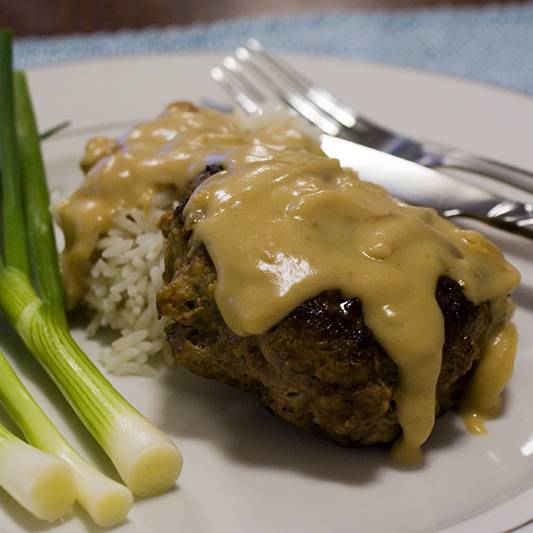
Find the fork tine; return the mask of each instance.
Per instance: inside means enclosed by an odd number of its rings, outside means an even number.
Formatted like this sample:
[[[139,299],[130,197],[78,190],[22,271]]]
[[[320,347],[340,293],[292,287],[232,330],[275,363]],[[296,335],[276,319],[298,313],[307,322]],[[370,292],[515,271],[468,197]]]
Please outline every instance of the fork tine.
[[[346,127],[350,128],[354,126],[357,120],[356,113],[345,104],[341,102],[331,94],[325,90],[314,86],[313,83],[302,74],[290,66],[282,59],[271,56],[256,39],[249,39],[246,44],[249,52],[255,54],[263,60],[280,75],[286,79],[289,83],[303,91],[312,103],[324,112],[329,114]]]
[[[309,79],[305,77],[302,73],[293,69],[280,59],[276,59],[267,52],[263,46],[257,39],[251,38],[246,41],[246,48],[252,53],[256,54],[269,62],[277,69],[283,72],[284,75],[294,83],[303,87],[312,85]]]
[[[224,89],[231,99],[235,101],[247,114],[256,114],[261,112],[261,106],[258,100],[255,100],[254,97],[249,94],[240,82],[238,77],[230,73],[227,69],[223,69],[218,67],[213,67],[210,72],[212,79],[220,85]]]
[[[305,94],[292,90],[288,90],[268,75],[253,62],[250,52],[246,49],[241,47],[236,50],[235,54],[242,67],[242,71],[247,70],[256,78],[260,79],[265,86],[283,102],[312,123],[325,133],[335,136],[339,134],[342,126],[334,117],[327,115],[313,104],[309,100]]]
[[[242,68],[238,61],[232,56],[226,56],[223,60],[223,66],[233,79],[237,81],[243,88],[250,99],[259,104],[265,103],[267,99],[264,93],[260,92],[249,80],[242,71]]]

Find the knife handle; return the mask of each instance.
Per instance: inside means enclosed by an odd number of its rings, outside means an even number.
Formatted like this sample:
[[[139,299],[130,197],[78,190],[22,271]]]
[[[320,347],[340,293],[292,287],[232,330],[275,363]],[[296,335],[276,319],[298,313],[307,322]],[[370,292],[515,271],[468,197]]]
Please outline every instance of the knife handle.
[[[428,165],[435,168],[448,168],[468,171],[497,180],[527,191],[533,193],[533,172],[510,165],[497,162],[493,160],[477,156],[458,150],[444,150],[437,152],[437,157]]]
[[[458,209],[449,209],[444,211],[442,215],[449,218],[454,217],[461,216],[475,219],[506,231],[518,234],[522,236],[533,240],[533,204],[524,203],[501,199],[486,201],[475,203],[471,203]]]

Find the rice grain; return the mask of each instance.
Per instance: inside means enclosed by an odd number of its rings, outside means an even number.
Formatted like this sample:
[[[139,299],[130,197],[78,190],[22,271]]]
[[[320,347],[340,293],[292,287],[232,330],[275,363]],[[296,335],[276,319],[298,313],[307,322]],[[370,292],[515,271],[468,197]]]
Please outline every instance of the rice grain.
[[[164,267],[164,240],[158,228],[158,221],[163,211],[156,208],[148,214],[136,209],[120,210],[113,220],[113,227],[98,241],[97,246],[100,256],[93,265],[88,276],[88,291],[83,299],[94,315],[87,328],[87,335],[94,336],[100,328],[108,327],[119,332],[120,336],[110,347],[101,351],[100,360],[107,371],[118,374],[154,375],[153,363],[159,358],[169,365],[173,363],[171,351],[164,337],[164,329],[169,321],[157,317],[156,300],[157,291],[163,286],[162,275]]]

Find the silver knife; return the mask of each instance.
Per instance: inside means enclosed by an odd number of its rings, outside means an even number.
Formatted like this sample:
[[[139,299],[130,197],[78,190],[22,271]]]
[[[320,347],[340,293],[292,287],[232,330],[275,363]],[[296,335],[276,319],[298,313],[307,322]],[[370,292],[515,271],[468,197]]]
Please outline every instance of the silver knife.
[[[507,231],[533,239],[533,204],[514,201],[493,194],[487,191],[411,161],[336,137],[323,134],[320,138],[323,151],[330,157],[338,159],[342,166],[355,169],[361,178],[382,185],[394,196],[411,204],[435,208],[443,216],[448,218],[461,216],[475,219]]]

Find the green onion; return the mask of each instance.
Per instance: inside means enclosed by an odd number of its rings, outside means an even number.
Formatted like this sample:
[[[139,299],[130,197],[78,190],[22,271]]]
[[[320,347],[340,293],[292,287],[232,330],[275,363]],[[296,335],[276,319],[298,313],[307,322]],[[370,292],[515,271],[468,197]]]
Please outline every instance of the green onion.
[[[181,455],[171,440],[136,410],[118,393],[79,347],[71,336],[66,323],[59,272],[57,251],[54,242],[48,196],[34,117],[24,77],[22,73],[16,77],[17,123],[18,140],[8,139],[10,152],[6,160],[4,149],[0,163],[2,174],[2,186],[14,190],[10,197],[11,211],[24,231],[17,243],[13,233],[4,225],[5,264],[0,267],[0,306],[31,352],[49,374],[86,427],[111,459],[127,486],[137,495],[146,496],[161,492],[171,487],[180,473],[182,464]],[[10,42],[10,34],[0,31],[0,62],[0,95],[8,94],[13,79],[5,71],[10,66],[8,46]],[[28,239],[32,263],[36,268],[39,295],[35,290],[21,258]],[[0,124],[4,137],[9,137],[16,128],[6,124],[14,114],[6,112],[6,100],[2,97],[0,107]],[[6,161],[17,158],[19,148],[23,156],[23,180],[17,180],[17,174],[4,171]],[[22,201],[20,190],[23,184],[27,199],[27,207]],[[23,222],[26,211],[27,233]]]
[[[64,307],[64,297],[63,290],[57,257],[57,250],[50,211],[50,205],[49,194],[45,178],[44,166],[38,138],[37,128],[25,77],[23,73],[16,72],[14,76],[16,120],[16,134],[18,138],[17,143],[22,164],[21,168],[22,174],[19,186],[23,181],[23,187],[26,192],[25,199],[25,207],[31,256],[37,259],[32,263],[37,272],[38,285],[43,301],[49,304],[60,313]]]
[[[15,131],[13,86],[12,79],[12,57],[11,34],[8,30],[0,31],[0,153],[2,180],[2,220],[4,234],[10,234],[9,242],[4,241],[4,259],[7,265],[11,265],[26,273],[30,270],[26,245],[25,221],[19,209],[23,202],[21,184],[21,171]]]
[[[0,423],[0,485],[21,505],[38,518],[49,521],[56,521],[71,511],[76,496],[76,488],[71,469],[65,461],[31,446],[24,442],[14,435],[4,426]]]
[[[79,455],[69,444],[38,405],[21,382],[4,356],[0,352],[0,402],[24,434],[28,442],[37,448],[63,459],[71,466],[77,493],[76,498],[97,524],[102,527],[109,527],[124,521],[133,503],[133,498],[131,493],[127,488],[104,475],[83,459]]]

